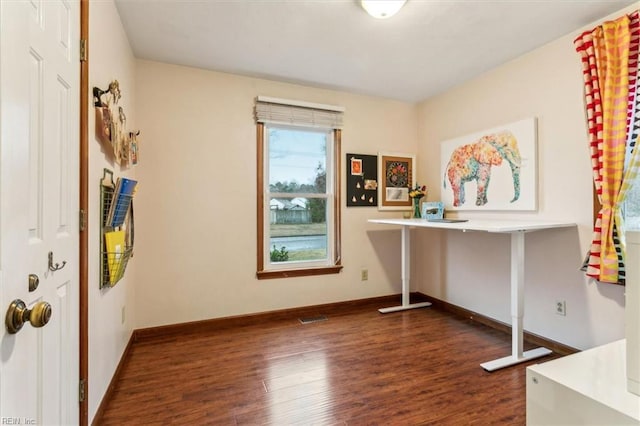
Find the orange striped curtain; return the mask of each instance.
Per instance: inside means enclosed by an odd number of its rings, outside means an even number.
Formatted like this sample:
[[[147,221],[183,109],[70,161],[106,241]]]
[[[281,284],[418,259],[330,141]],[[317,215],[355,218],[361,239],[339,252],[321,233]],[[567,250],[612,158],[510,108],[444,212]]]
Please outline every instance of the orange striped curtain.
[[[640,118],[638,103],[640,99],[638,87],[638,41],[640,37],[640,21],[637,11],[632,14],[623,16],[617,20],[605,22],[600,26],[579,36],[574,42],[577,51],[581,57],[583,68],[585,102],[594,185],[602,207],[597,216],[587,263],[587,275],[602,282],[613,283],[624,283],[624,265],[625,251],[623,214],[621,210],[625,197],[637,174],[640,163],[640,156],[634,148],[638,137],[638,122]]]

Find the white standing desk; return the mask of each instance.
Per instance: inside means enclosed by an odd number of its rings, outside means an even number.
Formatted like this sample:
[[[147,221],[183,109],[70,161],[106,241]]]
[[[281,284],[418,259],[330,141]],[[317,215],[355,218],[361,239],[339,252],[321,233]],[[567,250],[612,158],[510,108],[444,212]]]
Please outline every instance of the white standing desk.
[[[538,221],[478,220],[472,219],[466,222],[451,223],[437,222],[430,222],[424,219],[369,219],[371,223],[401,226],[402,237],[401,250],[402,276],[402,305],[394,307],[380,309],[380,313],[386,313],[429,306],[429,302],[409,304],[410,286],[410,228],[432,228],[464,231],[479,231],[493,233],[506,233],[511,234],[511,305],[512,327],[512,355],[480,364],[486,371],[492,371],[550,354],[552,351],[544,347],[523,351],[524,282],[524,233],[539,230],[576,226],[568,222]]]

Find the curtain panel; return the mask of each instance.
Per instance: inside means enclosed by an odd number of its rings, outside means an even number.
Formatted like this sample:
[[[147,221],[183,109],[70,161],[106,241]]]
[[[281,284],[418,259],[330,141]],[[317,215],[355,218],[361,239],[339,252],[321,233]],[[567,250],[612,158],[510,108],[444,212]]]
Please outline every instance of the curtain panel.
[[[612,21],[608,21],[590,31],[584,32],[573,42],[581,59],[583,68],[585,106],[588,131],[588,139],[595,191],[602,206],[595,220],[592,242],[587,259],[586,272],[588,276],[607,283],[623,284],[625,277],[624,261],[625,257],[624,218],[621,210],[625,197],[637,174],[640,164],[640,156],[635,148],[640,120],[638,62],[640,31],[639,13],[635,12]]]

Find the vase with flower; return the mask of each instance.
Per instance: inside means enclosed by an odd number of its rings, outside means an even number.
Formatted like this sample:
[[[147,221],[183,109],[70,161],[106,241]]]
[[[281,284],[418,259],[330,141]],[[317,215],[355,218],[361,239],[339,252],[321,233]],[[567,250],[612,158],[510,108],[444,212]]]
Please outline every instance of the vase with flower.
[[[420,205],[420,200],[425,196],[427,192],[426,190],[426,186],[419,186],[418,184],[413,188],[409,187],[409,196],[412,200],[413,208],[413,218],[421,218]]]

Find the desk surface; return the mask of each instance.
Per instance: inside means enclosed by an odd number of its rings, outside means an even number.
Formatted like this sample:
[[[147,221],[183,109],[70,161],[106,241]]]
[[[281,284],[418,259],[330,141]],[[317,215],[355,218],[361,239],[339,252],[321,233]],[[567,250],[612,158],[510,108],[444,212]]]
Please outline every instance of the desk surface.
[[[440,222],[430,222],[425,219],[417,218],[415,219],[369,219],[368,222],[381,224],[431,228],[446,229],[468,231],[479,231],[499,233],[508,233],[532,231],[553,228],[558,228],[575,226],[577,224],[569,222],[529,220],[493,220],[471,219],[465,222],[450,223]]]
[[[614,409],[634,419],[640,420],[640,397],[627,391],[625,367],[625,339],[618,341],[544,363],[527,367],[532,372],[545,376],[563,386],[578,393]],[[527,387],[531,386],[527,382]]]

